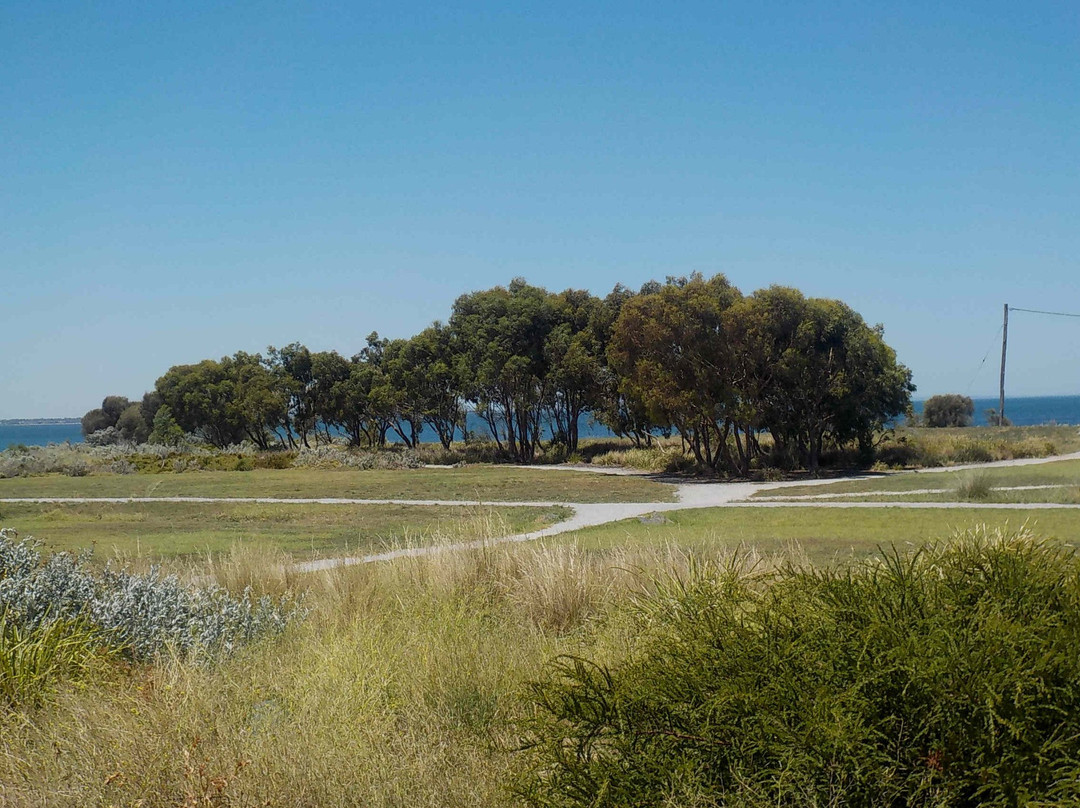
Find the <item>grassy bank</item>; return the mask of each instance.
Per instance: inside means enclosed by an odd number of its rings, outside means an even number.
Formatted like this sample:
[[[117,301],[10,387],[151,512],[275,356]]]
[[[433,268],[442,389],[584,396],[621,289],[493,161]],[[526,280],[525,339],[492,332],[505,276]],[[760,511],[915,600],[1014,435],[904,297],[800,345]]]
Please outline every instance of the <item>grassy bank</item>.
[[[569,517],[570,509],[560,507],[526,508],[473,506],[453,507],[256,504],[161,503],[125,504],[103,503],[69,504],[0,503],[0,524],[14,526],[41,539],[49,550],[75,550],[95,547],[100,557],[155,559],[203,553],[221,553],[238,542],[284,552],[297,559],[347,554],[367,554],[397,547],[494,537],[534,530]]]
[[[659,525],[636,519],[590,528],[567,536],[564,541],[586,549],[644,548],[671,545],[703,552],[731,552],[741,548],[766,555],[795,553],[815,564],[831,564],[858,556],[872,555],[882,547],[897,543],[910,548],[941,536],[983,525],[995,529],[1016,529],[1025,525],[1042,535],[1070,542],[1080,536],[1080,510],[1021,510],[999,511],[971,509],[862,509],[842,510],[819,508],[718,508],[673,511],[660,515]]]
[[[392,499],[561,502],[610,502],[671,501],[673,494],[670,487],[639,477],[612,476],[586,472],[487,466],[474,466],[458,468],[429,468],[398,470],[305,469],[255,470],[243,472],[191,472],[154,475],[133,474],[127,475],[109,474],[74,477],[59,475],[0,479],[0,498],[37,497],[152,497],[173,496]]]
[[[1024,466],[924,473],[893,474],[867,479],[840,481],[824,485],[791,486],[776,490],[759,492],[754,496],[759,499],[774,496],[795,496],[825,494],[858,494],[876,492],[900,492],[927,489],[957,489],[976,475],[992,487],[1044,485],[1057,485],[1070,486],[1080,484],[1080,460],[1067,460]]]
[[[243,558],[210,572],[262,565],[256,577],[271,586],[304,585],[313,614],[278,640],[253,646],[218,667],[169,662],[123,670],[62,690],[46,708],[0,718],[6,753],[0,757],[0,800],[20,805],[91,806],[149,804],[351,806],[494,806],[511,804],[506,787],[518,759],[511,751],[518,736],[510,722],[521,715],[521,689],[558,652],[586,652],[618,657],[629,634],[615,607],[635,581],[627,569],[685,568],[685,558],[655,550],[587,556],[575,551],[529,547],[402,561],[291,579],[257,559]]]

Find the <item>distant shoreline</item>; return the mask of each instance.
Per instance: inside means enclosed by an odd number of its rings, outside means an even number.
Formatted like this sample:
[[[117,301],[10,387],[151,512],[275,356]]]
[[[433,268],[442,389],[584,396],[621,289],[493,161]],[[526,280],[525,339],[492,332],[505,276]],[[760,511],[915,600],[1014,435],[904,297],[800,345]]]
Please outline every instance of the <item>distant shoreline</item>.
[[[0,419],[0,426],[36,426],[59,425],[76,425],[81,423],[81,419],[77,418],[29,418],[27,419]]]

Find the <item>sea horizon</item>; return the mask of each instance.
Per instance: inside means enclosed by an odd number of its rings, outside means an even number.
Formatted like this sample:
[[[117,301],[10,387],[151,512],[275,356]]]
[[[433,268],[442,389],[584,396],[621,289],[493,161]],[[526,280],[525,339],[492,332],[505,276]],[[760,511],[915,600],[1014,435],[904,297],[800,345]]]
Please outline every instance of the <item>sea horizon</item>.
[[[14,445],[37,446],[83,442],[79,419],[44,418],[0,419],[0,452]],[[1006,398],[1005,416],[1016,426],[1052,425],[1080,425],[1080,395],[1055,395],[1051,396],[1019,396]],[[975,409],[973,426],[988,426],[987,410],[997,410],[999,402],[998,397],[972,397]],[[580,424],[581,437],[614,437],[611,432],[584,415]],[[470,418],[469,430],[483,431],[487,429],[480,420]],[[421,434],[421,441],[434,443],[438,438],[426,428]],[[915,412],[920,414],[926,399],[915,399],[913,403]],[[393,443],[399,442],[396,435],[388,438]]]

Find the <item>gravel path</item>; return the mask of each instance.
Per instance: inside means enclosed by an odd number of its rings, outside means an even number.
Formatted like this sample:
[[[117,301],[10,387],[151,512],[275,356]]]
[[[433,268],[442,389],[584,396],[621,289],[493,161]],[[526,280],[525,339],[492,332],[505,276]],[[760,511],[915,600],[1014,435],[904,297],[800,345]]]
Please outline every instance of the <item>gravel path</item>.
[[[676,502],[607,503],[582,503],[525,501],[431,500],[249,497],[245,498],[189,497],[48,497],[0,498],[0,503],[35,503],[80,504],[97,502],[114,503],[252,503],[265,504],[372,505],[543,507],[564,507],[572,509],[573,515],[564,521],[536,531],[508,536],[447,545],[409,548],[362,556],[333,558],[299,563],[294,568],[299,571],[313,571],[357,564],[433,554],[449,550],[472,549],[504,543],[524,542],[627,519],[678,510],[713,507],[764,508],[884,508],[1032,510],[1079,509],[1080,505],[1053,503],[892,502],[852,502],[832,501],[833,494],[803,495],[796,499],[747,499],[757,492],[776,491],[780,497],[784,488],[811,485],[826,485],[839,481],[834,478],[766,483],[741,482],[731,483],[660,481],[676,486]],[[1080,458],[1078,452],[1064,455],[929,469],[896,474],[922,474],[962,470],[1032,465]],[[583,471],[624,476],[648,474],[634,470],[606,467],[574,466],[534,466],[553,471]],[[860,475],[843,480],[880,479],[882,475]],[[1044,486],[1016,487],[1020,491]]]

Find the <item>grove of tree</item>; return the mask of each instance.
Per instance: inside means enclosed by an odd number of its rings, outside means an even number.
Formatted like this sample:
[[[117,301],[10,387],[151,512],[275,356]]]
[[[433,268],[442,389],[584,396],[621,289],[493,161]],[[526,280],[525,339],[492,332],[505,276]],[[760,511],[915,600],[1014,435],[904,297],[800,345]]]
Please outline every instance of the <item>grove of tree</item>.
[[[426,426],[447,449],[455,439],[467,438],[465,412],[475,411],[502,455],[519,463],[534,460],[545,441],[568,454],[578,451],[580,422],[585,415],[642,447],[659,435],[678,434],[701,467],[746,474],[755,458],[769,451],[772,460],[817,469],[826,446],[870,446],[874,435],[910,405],[911,375],[884,340],[881,326],[871,327],[841,301],[806,297],[796,289],[773,286],[745,296],[721,274],[708,279],[698,274],[647,284],[636,293],[620,285],[604,298],[573,289],[553,293],[517,278],[508,285],[464,294],[454,302],[448,322],[436,323],[410,338],[388,340],[373,332],[355,355],[310,350],[298,342],[254,354],[245,352],[170,368],[138,405],[113,395],[83,417],[84,434],[115,427],[127,440],[173,442],[185,432],[220,448],[246,440],[262,449],[312,447],[343,434],[352,445],[378,448],[391,438],[415,448]]]

